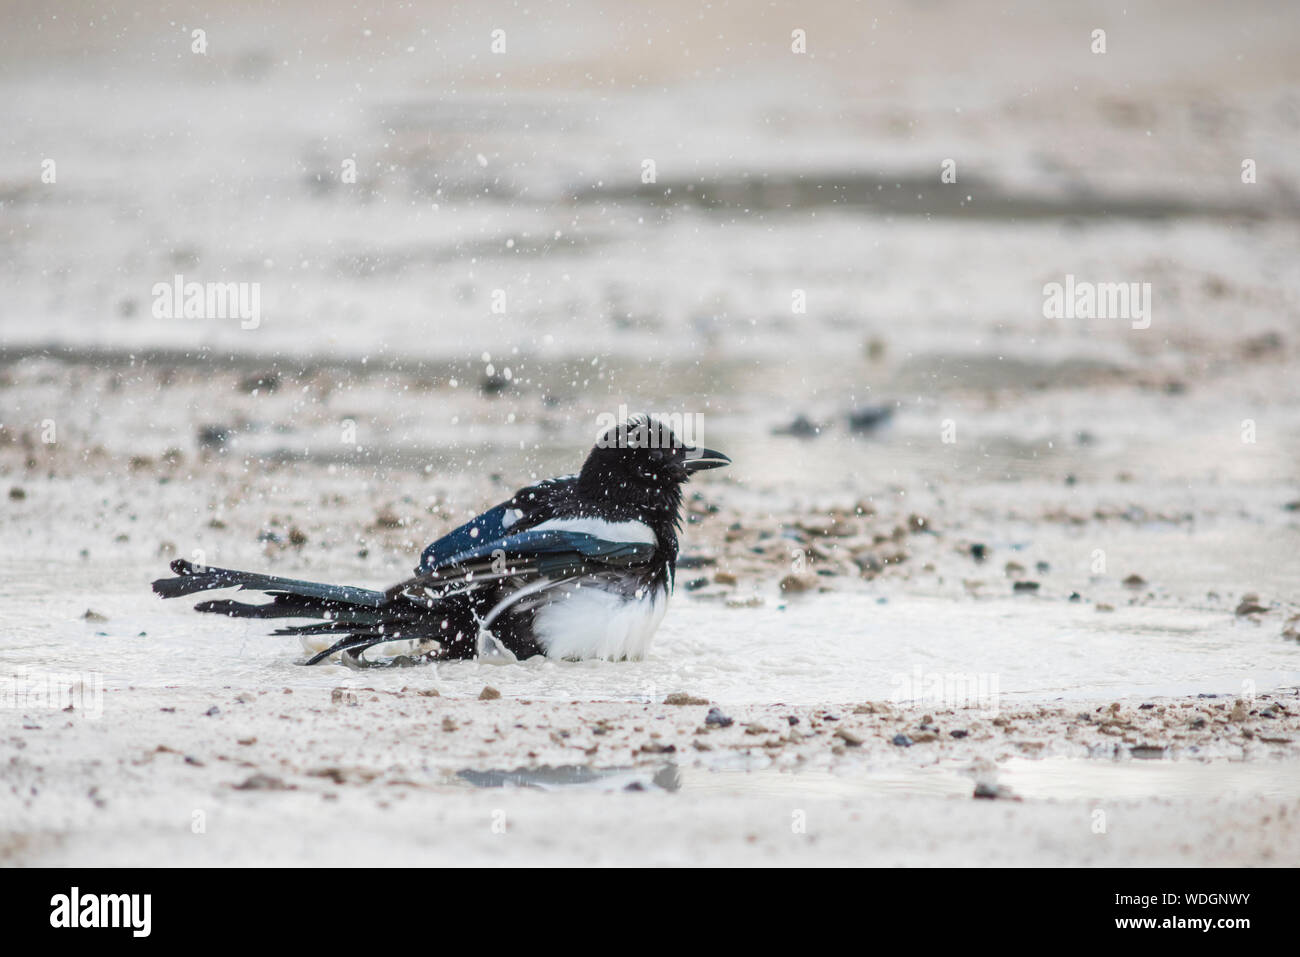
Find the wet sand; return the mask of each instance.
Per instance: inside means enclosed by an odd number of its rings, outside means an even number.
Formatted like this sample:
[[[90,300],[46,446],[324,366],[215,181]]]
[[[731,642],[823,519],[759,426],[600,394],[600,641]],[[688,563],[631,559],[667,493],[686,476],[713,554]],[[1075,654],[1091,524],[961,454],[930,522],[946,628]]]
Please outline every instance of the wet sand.
[[[576,428],[542,424],[557,408],[521,393],[507,408],[546,446],[523,454],[488,443],[502,474],[457,471],[449,463],[490,454],[467,444],[332,448],[313,439],[335,426],[337,411],[307,397],[332,381],[330,371],[272,374],[159,362],[121,371],[26,356],[4,366],[5,396],[63,403],[59,441],[46,446],[35,431],[0,447],[7,488],[2,534],[23,551],[5,558],[5,665],[28,681],[53,672],[104,688],[67,711],[35,702],[0,709],[6,751],[3,855],[6,863],[374,863],[1287,864],[1300,848],[1300,723],[1293,596],[1286,559],[1296,532],[1283,485],[1225,486],[1208,476],[1186,497],[1161,481],[1115,478],[1081,445],[1069,472],[1017,480],[1008,494],[960,475],[928,483],[795,483],[738,457],[737,474],[692,485],[677,597],[647,662],[463,664],[354,671],[336,663],[302,669],[303,649],[257,622],[234,622],[154,599],[146,585],[175,555],[323,580],[381,585],[404,575],[423,542],[506,493],[515,461],[567,472]],[[880,436],[752,437],[748,444],[774,458],[831,451],[844,462],[893,456],[896,469],[926,457],[907,448],[905,411]],[[341,393],[391,437],[427,403],[431,388],[404,388],[397,372],[349,373]],[[444,386],[431,391],[486,435],[502,398]],[[1103,574],[1090,565],[1096,545],[1112,554]],[[1226,548],[1249,557],[1225,569],[1216,558]]]
[[[248,865],[271,864],[463,864],[1204,865],[1289,865],[1300,851],[1300,801],[1294,796],[1300,697],[1262,697],[1251,705],[1202,699],[1016,708],[991,718],[870,703],[829,708],[776,706],[727,708],[728,727],[708,723],[709,706],[454,699],[412,687],[390,693],[348,678],[339,688],[113,689],[106,693],[102,720],[64,713],[30,714],[7,731],[5,831],[0,856],[8,864]],[[1040,766],[1062,779],[1047,797],[1017,793],[1021,777],[1032,790]],[[1262,775],[1242,778],[1243,761]]]
[[[493,63],[481,51],[498,13],[335,10],[307,37],[301,11],[202,10],[212,51],[192,59],[186,37],[143,6],[47,23],[31,4],[9,3],[0,65],[0,676],[58,674],[103,690],[100,718],[31,700],[0,708],[0,860],[7,864],[522,863],[1273,865],[1297,860],[1300,751],[1299,463],[1300,423],[1300,120],[1291,10],[1178,3],[1048,12],[1035,5],[914,4],[883,13],[806,3],[760,16],[661,7],[654,26],[606,25],[585,7],[510,20],[512,56]],[[254,623],[211,619],[146,591],[171,558],[370,586],[405,577],[423,544],[534,478],[573,471],[604,415],[620,408],[703,415],[704,439],[736,462],[690,486],[678,594],[646,662],[477,664],[397,669],[299,668],[303,649]],[[156,319],[151,290],[175,277],[261,284],[263,321]],[[1152,283],[1152,320],[1045,318],[1044,285],[1066,278]],[[813,42],[807,59],[791,59],[786,39],[797,17]],[[1099,16],[1112,44],[1104,58],[1086,52]],[[38,180],[45,158],[58,161],[57,183]],[[937,180],[951,157],[958,183]]]

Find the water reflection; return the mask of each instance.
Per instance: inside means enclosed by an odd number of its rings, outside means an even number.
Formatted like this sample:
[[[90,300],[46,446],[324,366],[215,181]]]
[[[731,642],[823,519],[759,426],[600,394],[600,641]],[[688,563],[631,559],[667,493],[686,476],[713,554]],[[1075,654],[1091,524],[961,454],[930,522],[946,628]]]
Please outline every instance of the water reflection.
[[[1300,796],[1300,765],[1293,763],[1173,760],[1149,753],[1138,760],[1100,760],[1071,758],[1011,759],[990,770],[976,770],[967,765],[956,764],[834,772],[818,770],[792,771],[770,768],[748,770],[685,768],[670,763],[654,768],[617,767],[599,768],[578,765],[546,766],[508,770],[461,770],[455,777],[475,787],[496,788],[522,787],[550,791],[585,788],[607,791],[663,791],[702,794],[784,795],[829,798],[869,798],[939,796],[972,797],[978,785],[998,792],[1000,796],[1030,800],[1112,800],[1153,798],[1217,798],[1231,796]]]

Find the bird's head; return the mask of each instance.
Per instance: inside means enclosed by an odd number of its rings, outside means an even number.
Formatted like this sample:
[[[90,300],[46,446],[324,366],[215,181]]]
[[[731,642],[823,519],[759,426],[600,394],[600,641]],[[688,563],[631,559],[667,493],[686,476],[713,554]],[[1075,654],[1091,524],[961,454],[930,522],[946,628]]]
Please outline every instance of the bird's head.
[[[647,416],[640,416],[611,428],[600,437],[588,457],[579,476],[579,492],[584,498],[613,502],[626,501],[643,505],[671,507],[675,511],[680,501],[680,486],[696,472],[728,465],[731,460],[721,452],[684,443],[668,426]]]

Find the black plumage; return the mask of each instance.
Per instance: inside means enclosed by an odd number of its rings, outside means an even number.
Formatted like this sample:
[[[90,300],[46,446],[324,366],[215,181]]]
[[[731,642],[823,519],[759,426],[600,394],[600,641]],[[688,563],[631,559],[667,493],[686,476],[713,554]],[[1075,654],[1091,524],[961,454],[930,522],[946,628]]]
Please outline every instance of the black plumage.
[[[492,647],[521,659],[544,653],[557,657],[624,657],[643,653],[672,588],[678,549],[682,486],[694,472],[727,464],[730,459],[712,450],[686,447],[668,427],[642,417],[612,429],[599,440],[577,475],[543,481],[525,488],[426,547],[412,577],[382,591],[201,566],[182,560],[171,563],[176,576],[153,582],[153,591],[166,598],[229,587],[262,592],[272,600],[258,605],[225,598],[197,603],[197,611],[260,619],[313,619],[312,623],[282,626],[275,634],[338,637],[311,657],[310,665],[342,652],[355,661],[368,648],[388,641],[411,641],[419,654],[431,660],[471,658]]]

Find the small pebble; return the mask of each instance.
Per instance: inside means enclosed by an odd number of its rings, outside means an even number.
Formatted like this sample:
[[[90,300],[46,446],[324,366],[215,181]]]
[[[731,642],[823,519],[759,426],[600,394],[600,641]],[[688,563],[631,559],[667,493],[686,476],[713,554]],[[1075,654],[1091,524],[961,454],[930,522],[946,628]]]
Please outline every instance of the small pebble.
[[[707,725],[725,728],[731,726],[734,722],[732,718],[726,715],[718,707],[711,707],[705,719],[705,724]]]
[[[708,705],[708,699],[694,696],[685,692],[676,692],[666,696],[663,704],[680,706],[693,705]]]

